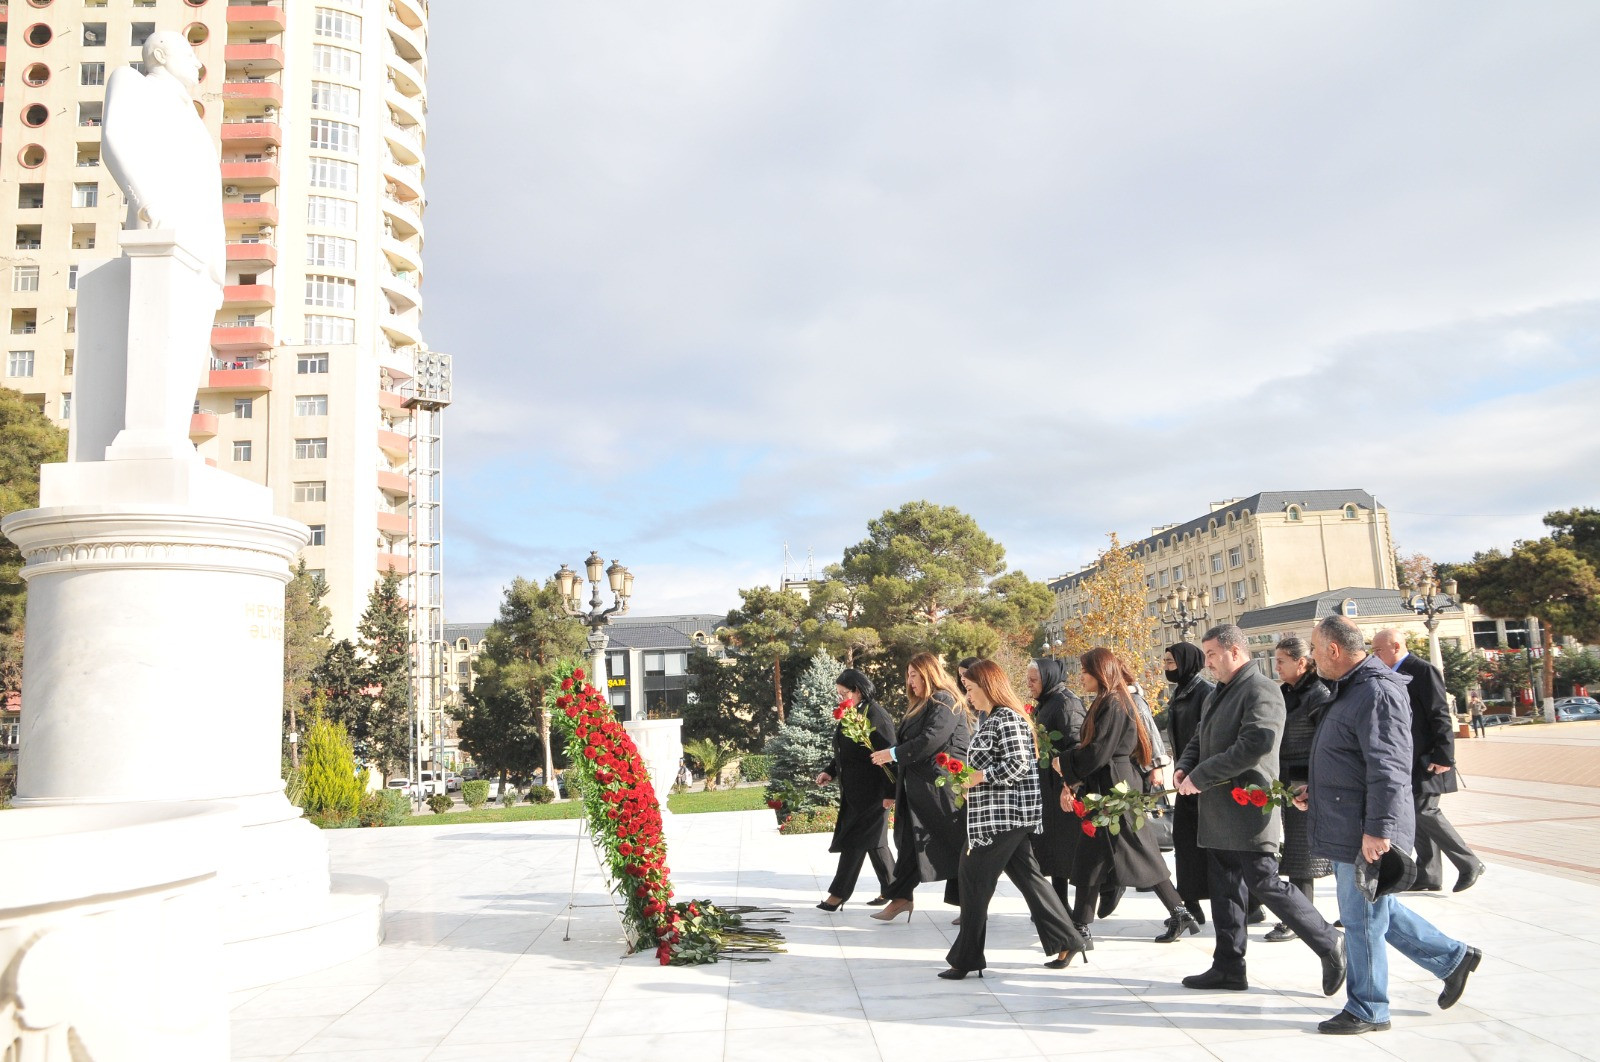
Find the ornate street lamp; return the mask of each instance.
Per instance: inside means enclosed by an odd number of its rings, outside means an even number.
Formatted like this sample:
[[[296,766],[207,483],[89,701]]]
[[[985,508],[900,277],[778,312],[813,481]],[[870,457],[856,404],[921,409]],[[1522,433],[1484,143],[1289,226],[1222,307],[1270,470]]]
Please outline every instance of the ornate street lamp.
[[[1457,596],[1458,585],[1454,579],[1447,579],[1441,584],[1431,574],[1422,578],[1419,584],[1408,579],[1403,588],[1405,606],[1423,618],[1429,641],[1430,663],[1442,672],[1443,668],[1440,646],[1436,632],[1443,612],[1451,608],[1459,607]]]
[[[606,651],[609,641],[605,628],[613,615],[626,615],[632,593],[633,574],[614,559],[608,569],[598,552],[593,550],[584,563],[585,572],[581,575],[563,564],[554,575],[566,612],[591,629],[587,639],[591,653],[590,682],[599,689],[606,689]],[[606,579],[614,599],[611,607],[604,607],[600,591],[602,574]],[[591,591],[586,609],[584,599],[586,581]]]
[[[1171,627],[1179,633],[1180,640],[1188,641],[1194,630],[1210,618],[1204,592],[1197,592],[1180,584],[1158,601],[1159,610],[1158,617],[1163,626]]]

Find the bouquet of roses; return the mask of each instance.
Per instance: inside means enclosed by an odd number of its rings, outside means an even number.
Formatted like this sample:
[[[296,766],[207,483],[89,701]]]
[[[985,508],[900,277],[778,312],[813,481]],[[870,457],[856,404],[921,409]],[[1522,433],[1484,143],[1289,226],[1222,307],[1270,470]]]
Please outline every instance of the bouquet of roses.
[[[1039,751],[1038,766],[1042,768],[1049,766],[1054,753],[1055,744],[1063,739],[1062,732],[1047,729],[1035,716],[1035,705],[1029,704],[1024,706],[1024,713],[1033,729],[1035,737],[1035,744]]]
[[[833,717],[840,722],[842,731],[847,738],[864,747],[869,754],[874,750],[872,739],[874,731],[866,713],[855,711],[855,701],[849,697],[840,702],[833,713]],[[887,777],[893,782],[894,776],[886,765],[881,768]]]
[[[954,801],[955,807],[960,808],[965,804],[967,783],[977,772],[959,759],[940,751],[935,757],[935,763],[947,772],[935,780],[936,786],[943,787],[948,784],[957,787]]]
[[[1276,807],[1285,807],[1292,806],[1299,788],[1287,786],[1280,780],[1274,779],[1268,787],[1253,784],[1246,786],[1233,788],[1231,794],[1233,800],[1241,806],[1254,806],[1266,814]]]
[[[1114,835],[1121,833],[1123,816],[1132,815],[1134,830],[1142,829],[1148,817],[1159,813],[1160,799],[1176,790],[1159,790],[1147,793],[1133,789],[1126,782],[1118,781],[1107,794],[1089,793],[1079,798],[1071,798],[1070,810],[1082,820],[1081,827],[1086,836],[1094,837],[1099,828],[1106,828]]]

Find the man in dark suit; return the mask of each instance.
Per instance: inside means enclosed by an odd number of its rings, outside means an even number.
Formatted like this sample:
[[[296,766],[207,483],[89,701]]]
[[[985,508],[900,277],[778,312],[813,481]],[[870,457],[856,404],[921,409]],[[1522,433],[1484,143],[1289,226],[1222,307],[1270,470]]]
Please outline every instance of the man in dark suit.
[[[1428,662],[1408,653],[1402,633],[1393,628],[1380,631],[1373,638],[1373,652],[1385,665],[1408,680],[1407,691],[1411,709],[1414,752],[1412,777],[1416,809],[1415,843],[1417,875],[1412,891],[1439,891],[1442,887],[1442,856],[1455,865],[1459,875],[1453,891],[1460,892],[1474,885],[1486,868],[1441,812],[1440,796],[1459,791],[1454,758],[1455,719],[1447,700],[1442,674]]]

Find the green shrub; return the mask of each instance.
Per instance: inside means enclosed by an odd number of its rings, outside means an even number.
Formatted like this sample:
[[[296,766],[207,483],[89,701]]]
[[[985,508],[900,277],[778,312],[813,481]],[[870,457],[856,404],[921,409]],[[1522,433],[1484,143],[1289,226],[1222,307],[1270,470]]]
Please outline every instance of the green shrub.
[[[469,808],[475,809],[483,807],[488,801],[489,783],[486,779],[475,779],[464,783],[462,789],[463,799]]]
[[[747,754],[740,760],[740,772],[742,780],[751,782],[764,781],[770,779],[771,765],[771,757],[764,754]]]
[[[353,817],[359,814],[366,785],[366,772],[358,769],[349,737],[342,725],[318,717],[310,724],[305,735],[303,760],[300,772],[301,805],[311,816],[329,819]]]
[[[553,802],[555,798],[554,792],[549,786],[535,784],[528,789],[525,800],[530,803],[547,804]]]
[[[359,818],[359,824],[365,827],[396,826],[405,822],[410,817],[410,801],[403,790],[386,789],[373,793],[368,793],[361,802]]]
[[[789,835],[832,832],[837,824],[838,808],[817,808],[808,812],[800,812],[785,819],[779,826],[780,834]]]
[[[447,794],[436,793],[429,796],[427,803],[430,809],[437,814],[442,814],[451,810],[455,804]]]
[[[500,801],[504,806],[509,806],[514,805],[520,800],[520,795],[518,791],[514,786],[508,785],[501,794]]]

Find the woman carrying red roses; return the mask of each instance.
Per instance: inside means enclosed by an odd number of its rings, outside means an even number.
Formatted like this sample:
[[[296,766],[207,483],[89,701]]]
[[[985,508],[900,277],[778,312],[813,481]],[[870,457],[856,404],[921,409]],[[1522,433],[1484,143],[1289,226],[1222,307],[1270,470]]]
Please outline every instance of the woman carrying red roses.
[[[888,845],[886,800],[892,801],[895,786],[891,774],[871,762],[871,752],[894,745],[895,731],[890,714],[873,700],[874,684],[861,671],[848,667],[836,679],[841,704],[835,715],[842,718],[844,711],[864,714],[871,725],[872,747],[868,748],[845,735],[842,721],[835,729],[833,737],[834,760],[815,778],[819,787],[837,779],[840,786],[840,808],[829,851],[840,855],[838,867],[827,898],[816,906],[825,911],[836,912],[852,894],[865,860],[870,859],[879,883],[879,896],[871,903],[874,907],[883,904],[893,869],[893,855]]]
[[[1073,790],[1080,786],[1091,792],[1107,793],[1120,781],[1137,792],[1144,786],[1138,766],[1150,767],[1153,751],[1138,718],[1138,694],[1129,692],[1135,678],[1110,650],[1096,646],[1081,659],[1084,689],[1095,698],[1087,711],[1078,746],[1057,757],[1056,763],[1066,785],[1061,797],[1062,807],[1073,808]],[[1124,816],[1117,835],[1108,830],[1086,831],[1075,852],[1072,882],[1077,888],[1073,921],[1085,931],[1095,917],[1100,888],[1109,879],[1129,888],[1152,889],[1169,912],[1169,930],[1173,924],[1181,931],[1198,932],[1198,925],[1174,888],[1157,842],[1136,828],[1131,816]]]

